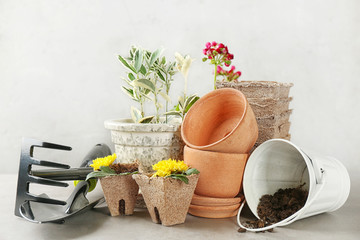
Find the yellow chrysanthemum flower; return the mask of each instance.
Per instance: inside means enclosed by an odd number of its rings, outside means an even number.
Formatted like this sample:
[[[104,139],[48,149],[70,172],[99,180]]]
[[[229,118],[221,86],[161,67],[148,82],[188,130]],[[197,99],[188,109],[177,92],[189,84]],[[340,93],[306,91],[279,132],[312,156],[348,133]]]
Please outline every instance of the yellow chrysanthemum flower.
[[[116,159],[116,157],[117,157],[115,153],[112,155],[110,155],[103,158],[98,158],[92,161],[94,162],[89,166],[93,167],[94,171],[99,170],[100,167],[103,166],[108,166],[112,164]]]
[[[157,171],[153,176],[165,177],[177,172],[183,172],[187,171],[189,167],[182,161],[172,160],[173,159],[169,159],[167,160],[163,160],[154,165],[153,166],[153,170]]]

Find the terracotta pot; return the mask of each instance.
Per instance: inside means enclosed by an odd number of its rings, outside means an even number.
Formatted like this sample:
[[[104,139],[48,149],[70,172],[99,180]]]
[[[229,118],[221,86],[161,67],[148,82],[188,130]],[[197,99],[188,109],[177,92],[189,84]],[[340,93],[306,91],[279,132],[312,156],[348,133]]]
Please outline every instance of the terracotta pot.
[[[256,142],[258,135],[258,129],[255,116],[244,95],[239,91],[234,89],[226,88],[212,91],[201,98],[190,108],[184,119],[181,130],[181,134],[185,144],[195,149],[231,153],[248,153]]]
[[[229,153],[225,153],[206,151],[199,150],[190,148],[186,146],[184,149],[184,162],[193,168],[195,168],[200,171],[200,175],[198,183],[195,190],[195,194],[205,196],[219,198],[231,198],[236,196],[241,191],[243,174],[248,156],[248,154]]]
[[[240,197],[230,198],[215,198],[197,195],[198,194],[194,194],[194,195],[191,202],[192,205],[207,206],[227,206],[237,204],[243,201],[244,200],[244,196],[242,194]]]
[[[138,185],[133,179],[131,175],[118,175],[114,176],[109,176],[100,178],[101,185],[103,190],[106,202],[110,211],[111,216],[126,215],[131,215],[133,214],[136,201],[139,189]]]
[[[198,180],[199,174],[188,175],[189,183],[187,184],[178,179],[159,177],[151,178],[146,175],[140,174],[135,174],[133,177],[139,186],[152,219],[153,223],[160,223],[165,226],[169,226],[184,223],[194,191],[196,185]]]
[[[238,212],[239,206],[240,208],[240,203],[236,204],[227,206],[203,206],[193,205],[191,204],[189,208],[189,213],[192,215],[200,217],[209,218],[226,218],[236,216]]]

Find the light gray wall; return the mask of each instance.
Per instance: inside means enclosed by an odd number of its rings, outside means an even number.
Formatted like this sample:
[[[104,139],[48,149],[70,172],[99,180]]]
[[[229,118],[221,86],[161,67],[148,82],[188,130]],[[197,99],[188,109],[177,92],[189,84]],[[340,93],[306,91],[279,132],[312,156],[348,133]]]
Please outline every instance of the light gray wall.
[[[110,133],[102,127],[105,119],[128,117],[131,102],[120,89],[123,83],[121,79],[124,70],[117,59],[117,54],[126,54],[133,43],[152,50],[160,46],[166,47],[165,55],[172,58],[175,51],[191,55],[195,60],[189,74],[189,91],[202,95],[212,90],[212,66],[202,62],[202,49],[207,41],[220,41],[226,44],[235,56],[234,64],[243,71],[242,80],[266,80],[295,83],[291,93],[294,98],[291,106],[294,110],[291,120],[292,141],[301,147],[339,158],[352,173],[358,172],[360,168],[360,103],[360,50],[359,17],[360,1],[352,0],[305,0],[292,1],[288,0],[196,1],[192,0],[171,1],[159,0],[119,1],[71,0],[52,1],[46,0],[0,0],[0,151],[1,173],[17,173],[22,136],[27,136],[72,146],[74,152],[60,155],[50,151],[41,153],[45,159],[64,161],[76,166],[92,145],[101,142],[110,143]],[[183,79],[178,75],[173,86],[172,99],[176,100],[183,87]]]

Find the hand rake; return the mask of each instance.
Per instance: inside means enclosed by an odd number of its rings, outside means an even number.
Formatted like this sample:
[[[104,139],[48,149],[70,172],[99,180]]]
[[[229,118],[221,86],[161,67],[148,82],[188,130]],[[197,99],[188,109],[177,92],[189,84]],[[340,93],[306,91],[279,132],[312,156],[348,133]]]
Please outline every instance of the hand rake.
[[[65,201],[50,198],[45,194],[36,195],[29,192],[29,186],[34,183],[39,184],[62,187],[66,187],[70,184],[61,181],[78,180],[85,180],[87,174],[93,170],[90,165],[95,158],[107,156],[111,154],[110,148],[104,144],[97,144],[92,149],[84,158],[79,168],[70,168],[69,165],[36,159],[33,157],[34,147],[71,151],[71,147],[56,144],[52,143],[39,141],[34,139],[23,138],[20,161],[15,209],[15,215],[26,219],[32,222],[41,223],[49,222],[62,223],[67,218],[75,214],[91,208],[98,204],[104,202],[104,198],[102,197],[90,203],[86,197],[89,187],[89,183],[85,181],[80,182],[75,188],[69,198]],[[47,168],[39,170],[32,169],[32,165],[39,165]]]

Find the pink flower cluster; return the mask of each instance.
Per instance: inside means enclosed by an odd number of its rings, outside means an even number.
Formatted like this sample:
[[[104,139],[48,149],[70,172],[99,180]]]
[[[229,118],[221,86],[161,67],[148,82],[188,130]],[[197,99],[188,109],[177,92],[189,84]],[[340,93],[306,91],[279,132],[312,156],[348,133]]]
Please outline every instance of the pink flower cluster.
[[[227,71],[228,70],[223,69],[221,66],[217,66],[217,74],[221,76],[224,76],[225,79],[230,82],[232,81],[236,82],[238,81],[237,79],[241,76],[241,72],[240,71],[236,71],[235,73],[235,66],[231,66],[231,69]]]
[[[206,57],[202,58],[203,62],[205,62],[208,60],[215,66],[214,81],[214,89],[216,89],[216,86],[215,88],[217,77],[218,75],[224,77],[224,81],[225,80],[230,82],[233,81],[237,82],[237,79],[241,76],[241,72],[239,71],[235,71],[235,66],[231,66],[230,70],[227,70],[223,68],[223,66],[228,67],[230,67],[231,63],[231,62],[234,58],[233,54],[229,53],[228,49],[227,45],[226,47],[223,43],[218,43],[214,41],[212,42],[207,42],[205,46],[205,49],[203,49],[203,53]]]
[[[208,59],[213,60],[218,60],[220,64],[221,63],[224,63],[225,66],[229,67],[231,63],[231,60],[233,60],[234,56],[233,54],[229,53],[227,46],[221,43],[216,43],[214,40],[212,43],[208,42],[206,44],[206,48],[204,49],[203,50],[204,55],[206,55]]]

